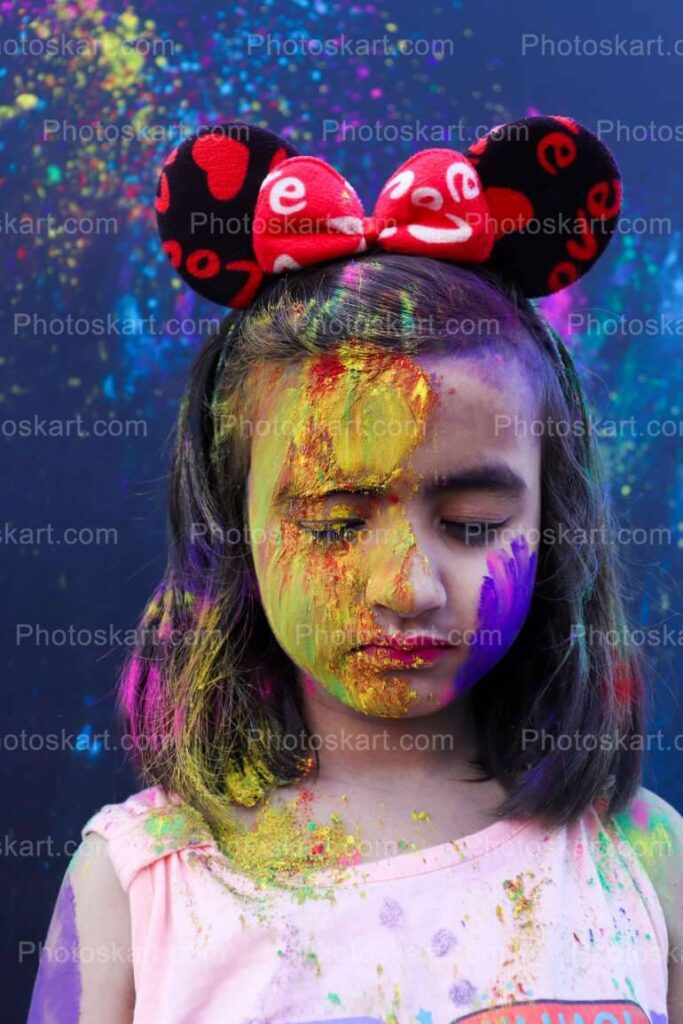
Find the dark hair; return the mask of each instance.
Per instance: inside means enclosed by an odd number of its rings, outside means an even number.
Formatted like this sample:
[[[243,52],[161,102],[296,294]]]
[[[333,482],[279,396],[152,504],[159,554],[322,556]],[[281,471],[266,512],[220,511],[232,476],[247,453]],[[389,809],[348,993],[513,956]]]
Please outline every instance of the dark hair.
[[[470,693],[480,755],[472,764],[484,778],[497,778],[508,794],[498,810],[503,817],[538,817],[557,825],[574,820],[596,800],[612,815],[623,809],[641,783],[644,716],[643,678],[637,652],[628,646],[609,498],[582,391],[569,351],[532,305],[513,286],[487,272],[421,257],[384,254],[351,258],[272,279],[247,310],[229,316],[197,356],[181,406],[173,461],[170,506],[171,545],[165,576],[142,616],[142,640],[125,665],[118,703],[134,742],[136,761],[144,781],[178,793],[219,830],[228,824],[230,803],[255,804],[274,786],[289,784],[305,775],[306,756],[272,741],[274,735],[307,735],[299,685],[293,664],[275,641],[254,587],[254,568],[245,534],[245,486],[249,465],[249,430],[257,397],[249,386],[250,370],[264,361],[295,361],[359,337],[394,351],[486,352],[486,343],[501,343],[529,367],[538,397],[542,433],[541,532],[536,585],[529,613],[515,644]],[[544,731],[554,742],[525,743],[524,730]]]

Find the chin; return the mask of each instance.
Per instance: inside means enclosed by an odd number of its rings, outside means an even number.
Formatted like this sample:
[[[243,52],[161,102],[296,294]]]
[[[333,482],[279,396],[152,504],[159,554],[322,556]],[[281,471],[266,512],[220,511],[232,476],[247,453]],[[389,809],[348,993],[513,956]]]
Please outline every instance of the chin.
[[[428,717],[455,703],[460,697],[455,688],[455,675],[452,671],[446,674],[435,669],[422,669],[410,671],[400,671],[385,675],[383,681],[385,693],[400,687],[403,691],[403,699],[400,705],[384,706],[379,702],[376,707],[371,707],[367,701],[362,713],[371,717],[397,719]]]
[[[417,696],[407,713],[407,717],[415,717],[432,714],[452,704],[460,698],[455,687],[455,677],[452,672],[445,677],[442,672],[440,680],[436,671],[416,671],[409,674],[411,687],[416,692]]]

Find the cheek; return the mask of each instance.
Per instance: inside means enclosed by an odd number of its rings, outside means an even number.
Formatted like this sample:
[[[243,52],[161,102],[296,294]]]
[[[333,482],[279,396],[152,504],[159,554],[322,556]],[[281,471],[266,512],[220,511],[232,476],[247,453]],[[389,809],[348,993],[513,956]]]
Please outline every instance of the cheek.
[[[519,536],[512,541],[510,550],[502,549],[488,553],[486,561],[486,573],[478,588],[475,624],[468,636],[468,656],[456,677],[454,685],[457,697],[467,691],[492,668],[510,648],[522,627],[531,603],[536,573],[537,554],[531,551],[524,536]]]
[[[290,524],[284,524],[280,530],[281,542],[264,545],[256,559],[263,606],[273,633],[281,648],[295,664],[341,702],[361,712],[397,717],[405,713],[416,696],[407,678],[393,676],[362,660],[352,648],[365,641],[377,631],[377,623],[363,596],[368,570],[368,553],[352,542],[345,548],[329,551],[312,543]]]
[[[336,675],[343,673],[343,654],[377,632],[377,623],[371,608],[369,581],[376,597],[393,592],[405,585],[402,556],[410,550],[415,540],[411,526],[398,505],[391,509],[383,522],[379,540],[367,542],[356,535],[351,541],[328,546],[312,539],[308,533],[289,520],[281,520],[267,531],[268,542],[261,547],[259,580],[265,608],[280,644],[306,669],[321,672],[324,667]]]
[[[321,662],[330,663],[336,651],[341,651],[356,643],[355,637],[359,630],[358,602],[355,598],[359,588],[361,561],[353,547],[331,551],[317,545],[295,525],[286,521],[272,523],[265,532],[265,540],[256,547],[254,559],[264,611],[279,644],[292,659],[303,668],[313,673],[320,672]]]

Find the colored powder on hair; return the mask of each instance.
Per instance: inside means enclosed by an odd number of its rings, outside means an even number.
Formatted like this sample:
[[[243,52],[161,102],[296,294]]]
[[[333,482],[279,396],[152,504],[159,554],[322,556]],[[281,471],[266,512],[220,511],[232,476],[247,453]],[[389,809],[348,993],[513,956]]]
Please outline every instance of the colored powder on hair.
[[[414,301],[406,290],[402,289],[399,296],[401,308],[402,325],[403,331],[407,334],[413,333],[415,328],[414,319],[414,313],[415,305]]]

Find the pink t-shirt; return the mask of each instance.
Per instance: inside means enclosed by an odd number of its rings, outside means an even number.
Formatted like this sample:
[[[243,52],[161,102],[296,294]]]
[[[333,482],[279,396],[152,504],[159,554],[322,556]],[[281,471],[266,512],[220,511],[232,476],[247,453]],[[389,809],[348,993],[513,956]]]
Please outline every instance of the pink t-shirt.
[[[263,886],[233,868],[204,825],[193,823],[176,793],[166,798],[158,787],[148,787],[122,803],[103,806],[82,829],[106,837],[113,865],[130,900],[137,1024],[451,1024],[465,1020],[473,1024],[666,1024],[668,940],[664,915],[654,888],[623,835],[603,822],[594,807],[573,825],[549,831],[533,822],[500,820],[466,838],[356,866],[320,871],[280,888]]]

